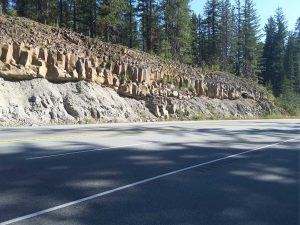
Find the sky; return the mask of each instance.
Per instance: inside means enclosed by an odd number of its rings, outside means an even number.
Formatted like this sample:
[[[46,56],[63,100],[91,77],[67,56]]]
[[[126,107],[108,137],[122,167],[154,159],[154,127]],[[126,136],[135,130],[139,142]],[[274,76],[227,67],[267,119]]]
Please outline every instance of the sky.
[[[269,17],[274,15],[277,8],[280,7],[282,8],[288,22],[289,30],[293,30],[295,26],[295,24],[297,20],[300,16],[300,1],[298,0],[254,0],[256,7],[258,15],[260,16],[261,28],[263,28],[265,24],[266,24]],[[198,14],[202,14],[204,5],[207,0],[191,0],[191,9],[195,11]],[[234,3],[234,0],[231,0],[232,3]]]

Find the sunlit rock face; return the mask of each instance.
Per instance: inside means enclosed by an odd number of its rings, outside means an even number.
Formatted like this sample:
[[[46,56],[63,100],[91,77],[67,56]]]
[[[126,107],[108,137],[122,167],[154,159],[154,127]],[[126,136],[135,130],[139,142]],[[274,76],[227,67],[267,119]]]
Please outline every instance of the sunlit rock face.
[[[232,101],[238,100],[253,104],[266,105],[256,110],[241,106],[239,110],[251,110],[241,113],[251,115],[264,114],[271,110],[272,106],[264,98],[263,90],[258,90],[257,86],[229,74],[218,72],[204,72],[199,68],[194,68],[190,66],[160,59],[159,57],[121,46],[114,45],[89,38],[64,29],[59,29],[43,25],[25,18],[11,17],[0,15],[0,77],[15,82],[38,79],[44,79],[53,83],[64,83],[85,81],[97,85],[110,88],[121,96],[143,101],[154,116],[167,118],[175,115],[178,110],[186,112],[191,109],[190,114],[196,114],[204,111],[194,110],[187,106],[186,102],[193,102],[195,106],[203,104],[203,100],[214,99]],[[211,105],[212,114],[216,114],[213,109],[217,110],[217,106]],[[240,113],[231,113],[231,117]]]

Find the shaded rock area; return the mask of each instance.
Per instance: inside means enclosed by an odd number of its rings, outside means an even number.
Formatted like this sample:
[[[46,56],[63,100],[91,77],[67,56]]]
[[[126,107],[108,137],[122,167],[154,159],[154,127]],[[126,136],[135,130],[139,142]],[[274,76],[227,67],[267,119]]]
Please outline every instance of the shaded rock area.
[[[199,97],[183,100],[173,97],[156,97],[150,96],[140,100],[129,98],[119,96],[113,89],[106,87],[102,87],[94,83],[83,81],[58,84],[54,84],[44,79],[36,79],[16,82],[6,81],[0,77],[0,125],[4,126],[58,124],[76,123],[105,122],[126,122],[157,121],[159,117],[168,118],[176,118],[179,114],[183,114],[188,117],[195,115],[217,116],[224,117],[234,116],[238,117],[251,116],[259,116],[274,107],[268,103],[260,103],[250,99],[244,100],[245,99],[229,100],[212,99],[205,97]]]
[[[141,119],[154,120],[160,117],[165,118],[176,117],[176,113],[183,111],[187,114],[202,113],[206,115],[235,116],[255,116],[269,113],[273,106],[265,99],[263,90],[255,85],[229,74],[219,72],[211,73],[203,73],[201,69],[169,61],[162,60],[158,57],[138,51],[92,39],[64,29],[59,29],[38,23],[25,18],[12,17],[0,15],[0,77],[6,80],[1,80],[1,102],[0,121],[30,121],[34,122],[33,115],[36,114],[36,122],[47,123],[69,121],[79,121],[91,118],[98,120],[116,120],[137,121]],[[75,94],[74,87],[81,93],[81,85],[85,90],[84,95]],[[11,95],[5,96],[5,92],[10,90],[3,87],[10,87],[18,92],[11,91]],[[122,111],[122,106],[129,111]],[[12,99],[13,94],[19,95]],[[238,108],[242,112],[235,112]],[[42,117],[41,121],[38,117]]]
[[[28,81],[14,82],[10,82],[0,79],[0,124],[8,126],[39,124],[55,124],[76,123],[80,122],[84,123],[95,122],[128,122],[126,121],[136,122],[140,121],[140,116],[139,111],[143,112],[144,119],[150,121],[156,119],[145,106],[144,102],[123,98],[118,95],[115,91],[109,88],[104,88],[98,85],[92,83],[88,83],[84,81],[76,83],[55,84],[51,83],[44,79],[36,79]]]

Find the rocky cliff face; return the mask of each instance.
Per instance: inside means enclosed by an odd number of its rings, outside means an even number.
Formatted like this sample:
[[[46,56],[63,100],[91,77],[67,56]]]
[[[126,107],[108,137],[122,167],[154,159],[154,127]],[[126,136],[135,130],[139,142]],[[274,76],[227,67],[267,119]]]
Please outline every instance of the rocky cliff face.
[[[156,117],[163,117],[176,116],[177,111],[187,111],[189,103],[192,108],[205,101],[213,106],[214,101],[224,102],[237,101],[250,103],[254,105],[259,104],[261,107],[255,111],[241,108],[240,110],[249,112],[233,113],[229,116],[244,115],[257,115],[265,113],[271,110],[272,104],[266,102],[262,92],[252,85],[229,74],[219,73],[202,73],[200,69],[172,62],[166,62],[154,56],[124,47],[113,45],[85,37],[67,30],[45,26],[24,18],[14,18],[0,15],[0,76],[6,80],[16,82],[37,79],[35,83],[21,83],[28,85],[36,84],[45,80],[56,83],[77,82],[86,81],[98,88],[105,87],[111,88],[122,97],[136,99],[136,102],[144,102],[145,107]],[[198,113],[206,113],[203,107],[199,107]],[[48,84],[52,87],[58,87],[58,84]],[[102,104],[94,106],[96,110]]]

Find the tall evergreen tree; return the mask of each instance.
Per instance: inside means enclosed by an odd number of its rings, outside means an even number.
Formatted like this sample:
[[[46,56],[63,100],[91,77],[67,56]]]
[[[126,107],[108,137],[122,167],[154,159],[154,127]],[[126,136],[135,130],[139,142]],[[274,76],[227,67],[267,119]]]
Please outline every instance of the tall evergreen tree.
[[[263,49],[263,68],[262,72],[263,80],[265,85],[273,83],[272,76],[275,69],[273,63],[274,63],[275,51],[274,47],[276,39],[276,34],[277,30],[276,23],[273,17],[268,18],[268,22],[265,26],[265,31],[266,35],[265,42]]]
[[[161,31],[159,14],[160,14],[158,2],[157,0],[139,0],[138,3],[138,15],[140,19],[140,29],[142,45],[142,49],[147,52],[151,52],[158,53],[160,46]]]
[[[164,12],[164,28],[166,41],[171,47],[171,54],[173,59],[180,62],[189,63],[191,62],[191,34],[190,13],[189,4],[190,0],[163,0],[162,4]]]
[[[243,49],[243,31],[242,27],[243,23],[243,17],[241,1],[240,0],[236,0],[233,21],[233,33],[232,52],[233,57],[232,64],[232,72],[238,76],[242,76],[242,69]]]
[[[296,40],[295,41],[295,48],[294,65],[294,85],[294,89],[297,94],[300,95],[300,16],[297,20],[295,28],[295,32],[294,35]]]
[[[227,70],[229,69],[230,58],[232,54],[232,50],[233,36],[232,37],[233,31],[233,12],[230,0],[222,0],[220,9],[221,9],[220,13],[221,17],[220,26],[220,62],[222,69]]]
[[[205,18],[204,24],[205,23],[207,47],[209,50],[207,57],[207,60],[206,60],[208,64],[213,65],[220,64],[220,40],[221,18],[221,4],[220,0],[207,0],[204,10]]]
[[[245,0],[243,10],[243,23],[242,27],[243,35],[243,47],[242,68],[242,74],[249,78],[255,80],[257,79],[257,69],[258,63],[257,46],[259,38],[259,21],[253,0]]]
[[[274,76],[273,81],[273,86],[274,90],[273,90],[275,95],[279,95],[282,91],[282,87],[284,79],[284,63],[285,43],[287,35],[287,23],[285,17],[281,8],[277,8],[275,17],[277,28],[276,39],[274,49],[275,47],[275,68],[273,76]]]
[[[284,60],[285,79],[288,80],[292,90],[297,93],[300,94],[300,17],[297,21],[294,32],[290,32],[287,43],[286,48]]]
[[[137,36],[137,30],[136,11],[137,11],[136,6],[136,0],[128,0],[127,11],[125,18],[126,18],[125,32],[125,39],[128,39],[123,42],[123,44],[124,44],[131,48],[136,47],[138,47]]]
[[[100,11],[98,19],[100,32],[99,33],[105,41],[111,42],[114,43],[120,43],[121,41],[121,29],[124,24],[125,14],[128,5],[127,4],[126,0],[103,0],[102,4],[100,6]]]
[[[192,63],[199,66],[200,64],[200,32],[199,21],[199,17],[194,13],[193,12],[191,19],[191,33],[192,47],[191,45],[192,51]]]

